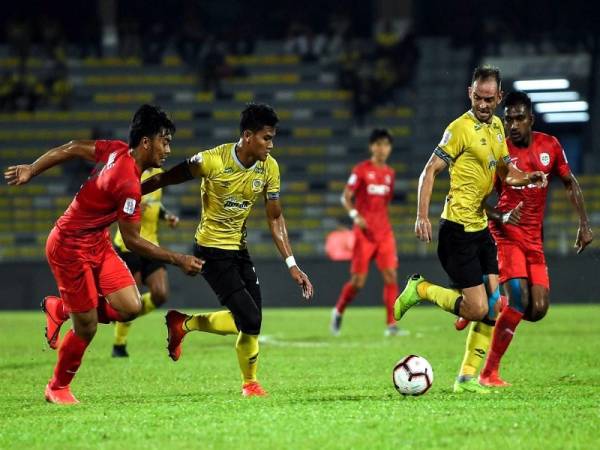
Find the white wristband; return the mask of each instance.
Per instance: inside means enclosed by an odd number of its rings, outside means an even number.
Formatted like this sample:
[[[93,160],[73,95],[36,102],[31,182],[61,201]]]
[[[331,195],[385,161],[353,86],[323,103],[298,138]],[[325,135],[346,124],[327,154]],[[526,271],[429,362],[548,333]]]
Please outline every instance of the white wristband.
[[[355,219],[358,215],[358,211],[355,209],[351,209],[348,214],[351,219]]]
[[[285,260],[285,262],[288,268],[292,268],[293,266],[297,266],[294,256],[293,255],[288,257]]]

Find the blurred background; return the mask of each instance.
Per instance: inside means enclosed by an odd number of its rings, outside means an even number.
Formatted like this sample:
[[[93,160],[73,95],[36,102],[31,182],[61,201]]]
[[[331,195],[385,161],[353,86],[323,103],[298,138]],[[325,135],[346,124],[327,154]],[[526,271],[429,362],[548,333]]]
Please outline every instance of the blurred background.
[[[351,226],[339,199],[352,166],[368,156],[367,136],[373,127],[387,127],[396,138],[390,162],[397,174],[395,198],[390,209],[398,243],[400,278],[422,269],[434,280],[446,281],[435,254],[436,244],[420,244],[413,235],[417,178],[448,123],[468,109],[467,88],[473,68],[482,62],[497,65],[502,70],[504,91],[527,90],[535,101],[536,129],[558,136],[583,190],[593,229],[598,233],[600,214],[600,47],[597,6],[593,2],[548,0],[494,2],[389,0],[338,1],[202,0],[107,0],[40,2],[24,0],[3,5],[0,39],[0,166],[30,162],[49,148],[72,139],[127,139],[129,121],[136,108],[144,102],[159,104],[172,115],[178,127],[167,168],[202,149],[237,140],[239,113],[247,101],[266,102],[275,107],[281,120],[274,151],[282,172],[282,200],[296,258],[316,284],[315,305],[331,306],[348,275],[349,263],[327,260],[324,240],[333,230]],[[52,169],[20,189],[0,185],[0,309],[34,309],[44,295],[57,291],[43,254],[46,236],[91,169],[80,161]],[[554,302],[589,302],[599,299],[600,258],[597,241],[579,257],[573,251],[578,221],[561,183],[554,181],[550,191],[544,231]],[[248,224],[249,247],[257,265],[266,305],[297,305],[301,301],[271,240],[262,206],[258,202]],[[191,182],[165,190],[164,204],[182,218],[179,228],[160,227],[160,243],[173,249],[190,251],[200,212],[199,182]],[[213,307],[217,302],[203,280],[186,278],[170,267],[173,306]],[[375,270],[356,304],[380,304],[380,276]],[[448,188],[447,173],[436,182],[430,215],[435,224]]]

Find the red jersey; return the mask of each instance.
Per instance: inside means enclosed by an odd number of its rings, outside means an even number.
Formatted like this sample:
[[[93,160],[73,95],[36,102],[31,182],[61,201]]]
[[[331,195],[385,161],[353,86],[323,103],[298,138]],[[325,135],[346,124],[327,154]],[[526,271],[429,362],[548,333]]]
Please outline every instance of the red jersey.
[[[140,171],[135,163],[134,159],[130,154],[128,145],[124,141],[110,140],[100,140],[95,142],[96,163],[104,166],[96,168],[90,177],[82,186],[63,215],[57,220],[56,227],[60,233],[61,238],[67,238],[67,242],[77,247],[82,247],[86,248],[96,246],[104,240],[110,241],[108,227],[117,220],[139,221],[141,216],[140,210],[141,192]]]
[[[548,187],[540,188],[532,184],[522,187],[507,186],[497,179],[496,187],[499,197],[497,208],[503,212],[508,212],[517,206],[519,202],[523,202],[520,222],[518,226],[501,227],[490,220],[491,229],[496,237],[503,237],[504,233],[499,228],[506,229],[516,227],[527,233],[530,238],[541,241],[541,233],[545,211]],[[507,144],[512,163],[519,169],[526,172],[537,171],[543,171],[549,178],[553,175],[566,176],[571,172],[563,148],[555,137],[539,132],[533,132],[530,147],[522,148],[516,146],[507,138]]]
[[[394,172],[392,168],[386,165],[382,167],[377,166],[369,159],[358,164],[354,167],[347,183],[347,187],[354,193],[354,205],[359,214],[365,219],[367,226],[367,233],[374,238],[379,239],[392,230],[388,215],[388,205],[393,197],[394,187]]]

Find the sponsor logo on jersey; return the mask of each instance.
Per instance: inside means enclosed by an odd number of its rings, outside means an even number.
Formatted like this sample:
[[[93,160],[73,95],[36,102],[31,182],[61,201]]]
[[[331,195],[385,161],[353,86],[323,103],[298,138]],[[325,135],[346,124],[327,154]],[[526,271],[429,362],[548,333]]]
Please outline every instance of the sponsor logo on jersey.
[[[228,167],[223,170],[224,175],[225,174],[229,174],[234,172],[232,171],[235,170],[231,167]]]
[[[251,202],[248,200],[240,200],[235,198],[229,197],[231,198],[226,199],[223,206],[226,209],[247,209],[251,206]]]
[[[264,168],[261,166],[257,166],[254,168],[254,172],[260,174],[264,174],[265,172]]]
[[[485,138],[481,138],[480,143],[480,145],[484,146],[487,145],[487,140]]]
[[[375,179],[375,173],[373,172],[368,172],[367,174],[367,178],[370,179]]]
[[[544,166],[548,166],[550,163],[550,156],[548,153],[544,152],[543,152],[541,153],[540,154],[540,161]]]
[[[385,196],[390,192],[390,188],[388,185],[382,184],[368,184],[366,189],[368,194],[370,195],[381,196]]]
[[[132,198],[127,198],[125,202],[123,207],[123,211],[127,214],[131,215],[134,213],[136,204],[136,200]]]

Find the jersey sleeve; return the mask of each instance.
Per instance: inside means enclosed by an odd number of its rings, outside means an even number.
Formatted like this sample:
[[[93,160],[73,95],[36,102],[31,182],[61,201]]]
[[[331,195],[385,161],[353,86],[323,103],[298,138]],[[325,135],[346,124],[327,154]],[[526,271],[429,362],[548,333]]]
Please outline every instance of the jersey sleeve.
[[[269,157],[268,164],[266,164],[265,183],[265,193],[267,200],[275,200],[279,199],[280,195],[280,173],[278,164],[274,158]]]
[[[219,160],[217,152],[211,150],[207,150],[199,152],[188,159],[191,174],[196,178],[204,177],[209,179],[213,173],[218,173],[218,167],[223,163]]]
[[[140,207],[141,201],[141,185],[139,181],[134,179],[127,179],[118,184],[115,190],[115,194],[117,201],[117,219],[133,222],[139,222],[141,219],[141,211]]]
[[[118,150],[122,146],[129,147],[125,143],[121,141],[107,140],[95,140],[95,159],[96,163],[106,163],[109,157],[112,152]]]
[[[361,175],[361,171],[359,167],[355,166],[352,171],[347,181],[346,187],[352,192],[356,192],[359,188],[364,182],[363,178]]]
[[[553,150],[555,154],[555,161],[552,169],[552,173],[561,177],[567,176],[571,171],[570,167],[567,160],[564,150],[561,145],[557,139],[553,139]]]
[[[454,121],[446,129],[439,144],[434,150],[434,154],[444,160],[448,164],[454,161],[465,149],[465,133],[459,121]]]

